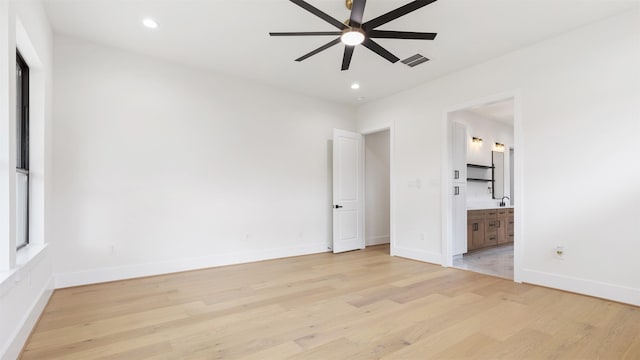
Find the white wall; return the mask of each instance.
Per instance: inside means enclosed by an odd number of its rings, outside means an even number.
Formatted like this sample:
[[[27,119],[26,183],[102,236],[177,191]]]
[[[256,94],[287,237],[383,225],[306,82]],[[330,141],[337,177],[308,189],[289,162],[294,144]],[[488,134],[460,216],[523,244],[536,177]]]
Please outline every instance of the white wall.
[[[504,177],[503,182],[505,185],[504,195],[511,196],[509,185],[509,148],[514,146],[513,126],[499,121],[486,118],[468,111],[463,110],[450,113],[449,118],[451,120],[465,125],[467,129],[467,155],[466,162],[469,163],[491,166],[492,162],[492,151],[494,151],[496,142],[504,144]],[[497,206],[500,200],[492,199],[492,192],[487,190],[491,183],[476,182],[470,181],[467,184],[466,198],[468,207]],[[475,169],[471,168],[467,169],[469,177],[476,177],[472,175],[481,175],[487,178],[491,178],[491,170]],[[472,137],[477,137],[483,139],[481,144],[472,143]]]
[[[636,260],[640,249],[637,225],[640,215],[640,166],[637,160],[640,144],[637,140],[640,127],[640,9],[632,10],[436,80],[418,87],[360,107],[358,113],[358,130],[362,132],[394,123],[395,141],[396,208],[396,240],[402,256],[442,263],[444,235],[441,199],[447,184],[441,184],[445,115],[446,110],[475,100],[506,92],[519,93],[516,112],[521,111],[522,123],[515,123],[516,162],[516,256],[523,256],[521,276],[523,281],[569,290],[640,305],[640,263]],[[422,178],[425,186],[419,189],[408,187],[408,179]],[[562,261],[553,254],[558,244],[565,245],[565,257]],[[420,233],[427,234],[421,241]]]
[[[55,37],[55,116],[54,143],[55,189],[54,268],[58,287],[197,268],[326,251],[331,238],[331,141],[333,128],[355,130],[355,112],[353,108],[321,101],[209,72],[180,66],[72,38]]]
[[[390,242],[390,139],[390,131],[388,130],[365,135],[365,224],[366,246],[384,244]]]
[[[51,164],[50,160],[51,146],[52,33],[42,5],[38,0],[0,1],[0,110],[0,132],[2,148],[0,152],[0,205],[3,214],[0,218],[0,295],[0,359],[13,359],[17,356],[50,296],[53,287],[51,257],[48,247],[47,226],[50,222],[50,206]],[[16,46],[30,67],[30,164],[29,245],[15,252],[15,200],[14,196],[15,190],[15,62]]]

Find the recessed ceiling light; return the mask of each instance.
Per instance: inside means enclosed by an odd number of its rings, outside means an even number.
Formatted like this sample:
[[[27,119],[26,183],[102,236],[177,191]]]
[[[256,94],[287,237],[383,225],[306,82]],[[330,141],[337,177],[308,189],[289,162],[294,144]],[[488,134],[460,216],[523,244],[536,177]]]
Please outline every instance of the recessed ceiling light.
[[[354,83],[356,82],[352,83],[351,88],[351,89],[356,90],[360,88],[360,84],[358,83]]]
[[[150,18],[144,18],[142,22],[144,26],[151,29],[155,29],[158,28],[158,23],[154,20]]]

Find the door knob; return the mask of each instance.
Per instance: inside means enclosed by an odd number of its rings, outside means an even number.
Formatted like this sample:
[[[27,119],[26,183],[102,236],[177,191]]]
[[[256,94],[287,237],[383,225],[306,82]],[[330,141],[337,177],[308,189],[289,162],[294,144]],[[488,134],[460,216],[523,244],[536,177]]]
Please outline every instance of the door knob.
[[[343,206],[339,205],[334,205],[335,210],[336,209],[343,208]]]

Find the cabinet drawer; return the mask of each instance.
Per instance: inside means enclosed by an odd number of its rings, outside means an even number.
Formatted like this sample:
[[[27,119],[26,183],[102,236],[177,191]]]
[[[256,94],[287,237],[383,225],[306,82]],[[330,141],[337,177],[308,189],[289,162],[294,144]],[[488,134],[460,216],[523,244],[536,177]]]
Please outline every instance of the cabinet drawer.
[[[498,216],[507,216],[508,214],[507,209],[499,209],[497,212]]]
[[[498,244],[498,237],[497,233],[487,233],[485,239],[485,243],[487,246],[494,245]]]
[[[487,232],[491,232],[496,231],[497,225],[497,221],[493,220],[489,220],[491,221],[486,221],[486,226]]]
[[[485,210],[485,215],[488,216],[496,216],[498,211],[494,209],[489,209],[491,210]]]
[[[514,213],[514,209],[512,208],[508,209],[507,208],[507,213],[511,215],[515,214]]]
[[[485,211],[483,210],[469,210],[467,216],[468,219],[479,220],[484,219],[485,213]]]

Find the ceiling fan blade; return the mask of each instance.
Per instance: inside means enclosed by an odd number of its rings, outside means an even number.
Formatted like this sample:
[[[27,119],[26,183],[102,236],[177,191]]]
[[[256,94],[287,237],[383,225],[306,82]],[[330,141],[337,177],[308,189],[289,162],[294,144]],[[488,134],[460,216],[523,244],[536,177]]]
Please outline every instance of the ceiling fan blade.
[[[272,36],[338,36],[342,34],[342,32],[338,31],[329,31],[325,32],[270,32],[269,35]]]
[[[353,0],[351,13],[350,20],[350,25],[353,27],[361,27],[362,23],[363,16],[365,8],[366,0]]]
[[[342,71],[350,69],[349,68],[350,64],[353,54],[355,47],[356,46],[350,46],[346,45],[345,48],[342,65],[341,69]]]
[[[340,37],[338,37],[338,38],[308,53],[295,60],[295,61],[300,62],[314,55],[331,47],[341,42]]]
[[[383,57],[392,63],[394,63],[400,60],[400,59],[385,49],[377,43],[369,38],[366,38],[362,44],[362,45],[366,47],[372,51]]]
[[[324,20],[340,30],[343,30],[347,28],[347,26],[338,20],[325,13],[303,0],[289,0],[293,3],[301,7],[311,13]]]
[[[368,35],[372,38],[380,38],[403,39],[409,39],[430,40],[434,40],[438,33],[428,33],[412,32],[396,31],[374,30],[369,30]]]
[[[423,7],[438,0],[416,0],[389,12],[364,23],[363,27],[370,30],[387,23],[407,14]]]

